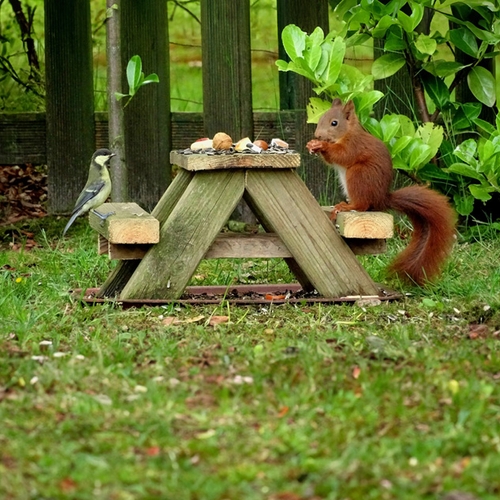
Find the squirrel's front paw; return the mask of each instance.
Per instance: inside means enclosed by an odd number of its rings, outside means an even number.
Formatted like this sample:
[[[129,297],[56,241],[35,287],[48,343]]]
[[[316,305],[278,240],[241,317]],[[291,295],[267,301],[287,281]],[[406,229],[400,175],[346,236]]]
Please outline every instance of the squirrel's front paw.
[[[316,139],[312,139],[307,143],[306,148],[309,150],[310,154],[318,154],[323,148],[323,142]]]

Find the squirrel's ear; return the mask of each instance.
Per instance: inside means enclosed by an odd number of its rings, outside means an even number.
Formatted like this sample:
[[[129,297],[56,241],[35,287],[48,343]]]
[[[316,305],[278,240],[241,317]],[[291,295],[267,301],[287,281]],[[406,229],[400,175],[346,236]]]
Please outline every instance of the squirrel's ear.
[[[332,102],[332,107],[338,106],[343,104],[342,103],[341,99],[337,98],[335,98]]]
[[[344,113],[345,118],[348,119],[353,115],[355,116],[355,109],[354,104],[352,100],[349,100],[344,107],[343,111]]]

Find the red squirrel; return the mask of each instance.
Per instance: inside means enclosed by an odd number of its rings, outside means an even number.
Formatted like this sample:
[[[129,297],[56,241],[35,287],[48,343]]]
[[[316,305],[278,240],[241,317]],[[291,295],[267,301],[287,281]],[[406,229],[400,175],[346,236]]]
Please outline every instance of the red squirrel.
[[[341,99],[335,99],[330,109],[320,118],[315,133],[316,138],[308,142],[307,148],[311,154],[319,154],[327,164],[336,168],[344,192],[348,201],[335,205],[330,218],[334,220],[339,211],[382,211],[393,209],[407,215],[413,226],[413,233],[409,245],[396,257],[389,269],[404,279],[409,279],[420,285],[435,278],[440,272],[443,264],[450,253],[455,239],[455,213],[445,196],[425,186],[415,185],[390,192],[393,176],[392,158],[384,143],[363,129],[355,113],[354,104],[350,101],[343,105]]]

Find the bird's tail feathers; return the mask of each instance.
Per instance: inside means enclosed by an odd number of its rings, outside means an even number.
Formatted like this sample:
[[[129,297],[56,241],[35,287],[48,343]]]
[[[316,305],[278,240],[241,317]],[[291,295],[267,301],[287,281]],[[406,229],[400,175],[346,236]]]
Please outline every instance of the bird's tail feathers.
[[[76,211],[78,212],[73,213],[65,227],[63,231],[63,238],[69,228],[80,214],[81,214],[81,211]]]

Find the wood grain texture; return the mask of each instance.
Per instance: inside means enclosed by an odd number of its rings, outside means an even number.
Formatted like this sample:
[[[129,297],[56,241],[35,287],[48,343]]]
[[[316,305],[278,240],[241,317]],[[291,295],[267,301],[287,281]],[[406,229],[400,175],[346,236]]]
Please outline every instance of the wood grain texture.
[[[219,258],[287,258],[293,257],[280,238],[275,233],[264,233],[243,235],[238,233],[221,233],[215,240],[205,255],[204,259]]]
[[[341,212],[337,214],[337,219],[335,223],[341,236],[348,238],[383,239],[392,238],[394,233],[394,221],[392,215],[384,212]]]
[[[167,3],[159,0],[121,0],[118,5],[121,18],[121,47],[123,88],[128,89],[125,69],[131,57],[137,54],[141,56],[143,70],[146,75],[155,72],[159,78],[159,83],[146,85],[138,91],[124,110],[125,130],[125,153],[128,172],[129,200],[137,202],[149,212],[154,207],[163,194],[171,179],[170,165],[168,159],[168,155],[172,148],[171,139],[169,68],[168,20]]]
[[[300,166],[300,155],[296,153],[286,153],[280,154],[276,153],[248,154],[238,153],[227,155],[212,155],[200,154],[184,155],[173,151],[170,155],[170,159],[171,163],[190,171],[243,168],[248,169],[260,168],[273,169],[285,169],[296,168]]]
[[[97,208],[100,214],[114,213],[103,222],[93,211],[89,212],[89,223],[92,228],[107,239],[112,244],[151,244],[158,243],[159,239],[159,221],[140,207],[135,203],[106,203]]]
[[[357,294],[362,295],[373,295],[378,293],[377,287],[337,232],[308,189],[295,172],[283,170],[268,171],[251,170],[246,172],[246,192],[261,214],[264,214],[272,231],[278,234],[292,254],[295,260],[319,293],[326,297],[334,297]]]
[[[120,297],[124,299],[139,298],[179,298],[182,294],[197,266],[220,231],[244,193],[244,171],[222,171],[198,172],[191,181],[168,218],[161,226],[160,235],[160,243],[150,249],[140,263],[137,270],[123,289]]]
[[[206,136],[211,137],[219,131],[224,131],[232,137],[242,138],[250,135],[253,131],[251,58],[250,7],[248,0],[211,0],[201,2],[202,67],[203,85],[204,121]]]
[[[94,106],[90,4],[84,1],[62,2],[55,0],[46,0],[44,4],[45,16],[45,48],[46,114],[47,122],[46,137],[48,176],[48,207],[50,214],[69,213],[87,179],[89,165],[94,149]]]
[[[169,216],[191,181],[193,174],[187,171],[181,170],[169,186],[152,212],[152,216],[159,220],[160,226]],[[105,282],[99,290],[98,297],[113,297],[119,295],[127,283],[139,264],[139,260],[124,260],[119,262]]]

